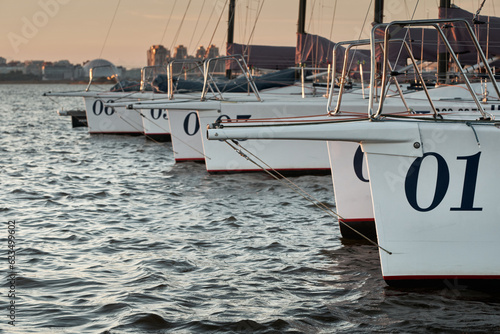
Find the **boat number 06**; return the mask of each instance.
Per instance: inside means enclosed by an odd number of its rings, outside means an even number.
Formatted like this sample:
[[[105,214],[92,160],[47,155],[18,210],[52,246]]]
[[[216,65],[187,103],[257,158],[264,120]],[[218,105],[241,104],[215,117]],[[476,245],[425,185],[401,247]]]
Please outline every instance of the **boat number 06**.
[[[109,116],[113,115],[115,111],[114,108],[106,106],[105,108],[104,104],[102,100],[97,100],[95,101],[94,102],[92,108],[94,114],[97,116],[101,115],[104,111],[104,114]],[[112,100],[108,100],[107,103],[113,103],[114,101]]]
[[[410,166],[405,179],[405,189],[406,197],[410,205],[416,210],[422,212],[427,212],[436,208],[443,200],[447,192],[450,180],[450,171],[447,162],[440,154],[433,152],[428,152],[421,157],[416,159]],[[449,211],[482,211],[481,207],[474,207],[474,200],[479,163],[481,152],[468,156],[459,156],[456,160],[464,160],[466,164],[461,202],[459,207],[452,207]],[[432,202],[428,207],[421,207],[417,201],[417,187],[421,164],[424,159],[433,159],[437,161],[437,176],[436,185]]]
[[[184,120],[183,125],[184,130],[187,135],[192,136],[196,134],[199,130],[200,126],[199,120],[196,114],[194,111],[187,114]],[[252,115],[237,115],[236,118],[238,120],[250,119]],[[232,119],[228,116],[226,115],[222,115],[217,118],[216,122],[218,122],[224,119],[228,119],[228,120]]]

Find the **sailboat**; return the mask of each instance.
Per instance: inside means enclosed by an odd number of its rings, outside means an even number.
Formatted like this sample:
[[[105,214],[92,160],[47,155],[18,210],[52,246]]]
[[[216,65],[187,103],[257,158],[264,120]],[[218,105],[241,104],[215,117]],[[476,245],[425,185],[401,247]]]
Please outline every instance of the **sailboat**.
[[[367,104],[368,115],[346,121],[333,117],[327,122],[306,122],[283,125],[246,124],[239,122],[214,124],[208,131],[208,139],[215,140],[263,138],[264,133],[273,133],[272,138],[338,141],[360,144],[366,160],[383,277],[389,285],[410,285],[454,279],[470,282],[481,282],[500,279],[500,261],[496,255],[500,250],[500,244],[495,240],[500,233],[498,199],[494,192],[500,185],[493,176],[499,162],[497,143],[500,139],[500,132],[497,120],[500,90],[486,58],[468,21],[463,19],[400,21],[374,26],[371,36],[372,65],[370,98]],[[375,36],[378,29],[384,30],[384,57],[388,57],[391,29],[422,26],[437,29],[464,80],[467,94],[476,106],[465,111],[462,107],[466,96],[448,102],[448,109],[438,111],[429,93],[429,104],[433,112],[427,114],[415,114],[395,115],[387,112],[385,94],[380,95],[378,107],[375,98]],[[480,101],[442,29],[442,25],[462,26],[469,34],[488,76],[490,89],[495,93],[494,99]],[[382,83],[386,83],[389,71],[384,58]],[[446,92],[437,87],[434,94],[446,96]]]

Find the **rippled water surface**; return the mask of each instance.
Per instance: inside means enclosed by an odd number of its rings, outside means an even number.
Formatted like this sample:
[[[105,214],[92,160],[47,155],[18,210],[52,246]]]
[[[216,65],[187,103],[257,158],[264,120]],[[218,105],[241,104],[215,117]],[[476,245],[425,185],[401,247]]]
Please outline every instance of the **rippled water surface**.
[[[85,128],[72,129],[69,118],[57,116],[56,110],[62,106],[67,109],[83,107],[83,99],[73,98],[52,100],[41,96],[44,91],[79,90],[82,86],[48,85],[0,85],[0,143],[1,165],[0,211],[2,219],[0,238],[2,283],[0,287],[0,328],[3,333],[372,333],[461,333],[500,332],[500,298],[496,292],[468,290],[451,282],[447,288],[436,290],[408,290],[388,288],[381,278],[377,248],[371,245],[343,243],[335,221],[276,180],[262,174],[209,175],[200,163],[175,163],[170,143],[158,144],[139,137],[111,136],[90,136]],[[9,277],[7,223],[16,220],[16,238],[15,326],[9,325]],[[291,179],[328,206],[335,207],[330,176],[300,176]]]

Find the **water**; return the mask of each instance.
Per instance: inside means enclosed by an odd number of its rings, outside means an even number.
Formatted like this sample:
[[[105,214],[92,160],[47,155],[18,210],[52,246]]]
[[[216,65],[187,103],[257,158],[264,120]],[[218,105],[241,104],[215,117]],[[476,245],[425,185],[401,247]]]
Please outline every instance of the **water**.
[[[45,85],[0,85],[1,221],[0,240],[2,283],[0,287],[0,332],[5,333],[378,333],[461,333],[500,332],[500,297],[496,292],[464,289],[452,282],[444,289],[396,289],[387,287],[381,278],[377,249],[370,245],[342,243],[336,222],[277,181],[263,174],[208,175],[201,163],[175,164],[170,145],[150,142],[141,137],[107,136],[89,136],[84,128],[72,129],[69,119],[55,114],[60,105],[40,95],[45,91],[78,90],[83,86]],[[7,221],[16,220],[15,327],[9,324],[9,274]],[[330,176],[293,177],[295,182],[329,206],[335,207]],[[81,98],[57,99],[67,109],[83,107]]]

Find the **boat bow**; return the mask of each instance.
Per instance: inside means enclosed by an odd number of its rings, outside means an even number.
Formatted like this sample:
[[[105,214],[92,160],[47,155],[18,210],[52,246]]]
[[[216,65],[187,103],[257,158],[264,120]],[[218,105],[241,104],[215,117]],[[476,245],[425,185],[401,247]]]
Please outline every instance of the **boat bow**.
[[[229,125],[217,123],[208,126],[207,134],[208,140],[240,140],[244,139],[297,140],[342,141],[360,143],[364,152],[370,153],[421,157],[423,153],[418,122],[373,121],[365,119],[354,121],[331,121],[327,122],[273,125],[260,124],[246,125],[240,125],[236,123]]]

